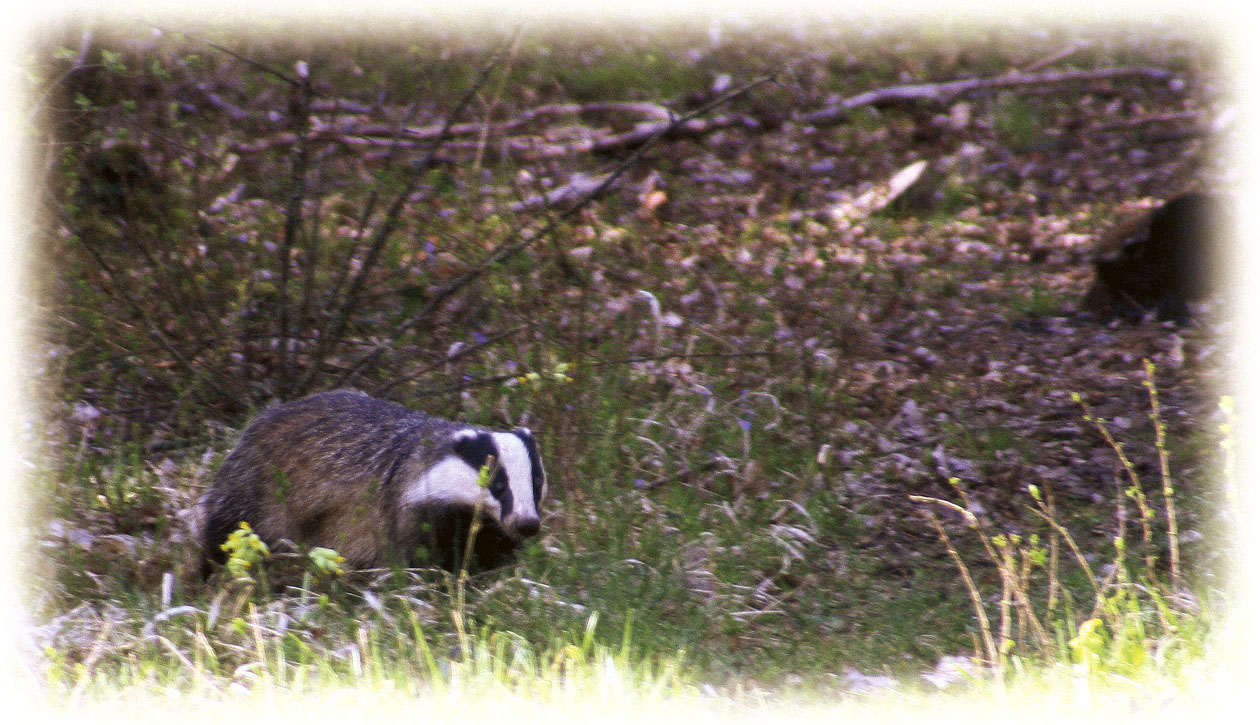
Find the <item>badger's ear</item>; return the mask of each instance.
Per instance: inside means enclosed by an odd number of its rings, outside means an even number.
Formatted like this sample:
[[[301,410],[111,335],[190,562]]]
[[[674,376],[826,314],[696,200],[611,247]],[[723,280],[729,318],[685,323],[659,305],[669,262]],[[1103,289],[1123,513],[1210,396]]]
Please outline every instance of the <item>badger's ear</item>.
[[[489,456],[495,454],[496,450],[493,440],[489,433],[472,429],[465,429],[455,432],[451,437],[452,450],[473,469],[480,470]]]

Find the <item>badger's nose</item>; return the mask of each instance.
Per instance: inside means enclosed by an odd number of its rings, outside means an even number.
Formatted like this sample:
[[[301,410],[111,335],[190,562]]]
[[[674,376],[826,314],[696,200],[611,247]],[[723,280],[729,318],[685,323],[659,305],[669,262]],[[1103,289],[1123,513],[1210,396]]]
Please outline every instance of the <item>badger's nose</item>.
[[[539,519],[531,517],[529,518],[522,518],[517,521],[515,528],[516,532],[523,538],[528,538],[537,535],[540,529],[540,524]]]

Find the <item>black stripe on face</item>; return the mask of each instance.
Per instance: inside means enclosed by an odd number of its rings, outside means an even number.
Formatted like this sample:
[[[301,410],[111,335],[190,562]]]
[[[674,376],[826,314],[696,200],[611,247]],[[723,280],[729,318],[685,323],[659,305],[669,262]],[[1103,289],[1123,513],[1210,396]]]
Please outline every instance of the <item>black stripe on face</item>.
[[[529,457],[535,506],[536,510],[542,497],[545,484],[545,474],[532,432],[525,428],[518,428],[512,432],[523,442]]]
[[[513,499],[506,472],[502,464],[501,458],[490,433],[478,431],[475,435],[457,434],[453,444],[453,451],[471,467],[479,472],[491,455],[499,459],[489,485],[489,491],[500,504],[501,516],[505,516],[512,511]]]

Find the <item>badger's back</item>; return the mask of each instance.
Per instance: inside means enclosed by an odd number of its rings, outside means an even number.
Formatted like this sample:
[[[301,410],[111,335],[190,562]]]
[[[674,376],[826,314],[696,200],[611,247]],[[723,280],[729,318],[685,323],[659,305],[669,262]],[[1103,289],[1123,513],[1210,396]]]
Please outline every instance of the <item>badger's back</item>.
[[[241,521],[248,521],[261,538],[272,543],[284,538],[335,548],[354,566],[381,565],[390,553],[389,529],[395,517],[386,486],[404,458],[426,450],[425,442],[454,425],[354,391],[334,391],[267,408],[246,429],[218,472],[207,498],[206,549],[213,558],[222,561],[220,545]]]

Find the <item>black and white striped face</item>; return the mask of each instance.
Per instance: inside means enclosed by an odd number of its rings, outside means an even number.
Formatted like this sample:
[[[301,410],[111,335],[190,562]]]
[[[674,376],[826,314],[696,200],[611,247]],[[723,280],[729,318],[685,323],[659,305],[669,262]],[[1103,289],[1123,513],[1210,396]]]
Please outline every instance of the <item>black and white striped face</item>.
[[[476,506],[479,499],[483,510],[498,520],[506,532],[516,538],[532,537],[540,531],[539,504],[545,495],[546,479],[532,434],[528,429],[521,428],[511,432],[490,432],[467,429],[456,432],[451,439],[452,454],[443,459],[416,480],[407,485],[402,496],[401,504],[443,503]],[[478,474],[490,456],[495,456],[496,463],[489,485],[483,490],[477,484]]]

